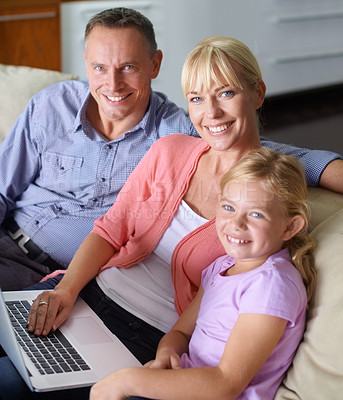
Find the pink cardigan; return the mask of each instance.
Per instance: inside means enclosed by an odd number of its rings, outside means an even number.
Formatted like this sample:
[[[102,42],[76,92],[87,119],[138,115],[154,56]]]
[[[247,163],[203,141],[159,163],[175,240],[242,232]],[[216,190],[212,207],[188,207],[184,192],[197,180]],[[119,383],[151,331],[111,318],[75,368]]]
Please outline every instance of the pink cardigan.
[[[170,223],[183,197],[187,191],[190,180],[196,169],[200,156],[209,149],[209,145],[201,139],[181,134],[173,134],[162,138],[155,142],[132,173],[123,187],[111,209],[103,216],[96,220],[92,231],[105,239],[115,247],[118,251],[103,268],[116,267],[127,268],[137,263],[149,255],[154,249]],[[175,306],[179,315],[185,309],[198,290],[201,280],[201,271],[220,256],[226,253],[216,234],[214,218],[187,235],[180,241],[173,252],[171,266],[172,278],[175,289]]]

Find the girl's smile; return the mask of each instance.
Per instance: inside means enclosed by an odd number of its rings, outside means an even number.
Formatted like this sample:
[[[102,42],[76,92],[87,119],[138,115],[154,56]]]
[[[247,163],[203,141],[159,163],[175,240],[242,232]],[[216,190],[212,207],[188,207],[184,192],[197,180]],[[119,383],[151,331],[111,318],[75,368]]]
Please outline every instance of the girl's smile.
[[[288,227],[291,222],[291,218],[286,216],[276,196],[264,189],[262,183],[257,180],[252,181],[241,180],[228,183],[225,187],[216,216],[216,226],[218,235],[227,253],[231,256],[236,258],[236,270],[239,264],[242,266],[240,272],[245,272],[262,264],[266,261],[269,256],[281,250],[283,246],[284,241],[288,239]]]
[[[251,242],[248,240],[236,238],[232,237],[228,235],[227,234],[227,240],[233,245],[238,245],[236,246],[245,245],[249,243]]]

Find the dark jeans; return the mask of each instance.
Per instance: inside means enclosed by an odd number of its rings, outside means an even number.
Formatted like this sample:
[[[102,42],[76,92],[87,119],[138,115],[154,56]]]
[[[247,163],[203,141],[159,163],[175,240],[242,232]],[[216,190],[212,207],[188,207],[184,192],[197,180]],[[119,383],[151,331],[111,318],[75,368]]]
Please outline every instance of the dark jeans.
[[[26,287],[28,287],[38,282],[48,274],[52,272],[52,269],[47,266],[32,260],[31,260],[7,234],[0,225],[0,284],[2,290],[20,290]]]
[[[164,332],[162,332],[129,313],[120,307],[105,295],[94,280],[84,288],[80,295],[98,315],[109,329],[125,344],[142,364],[154,358],[157,346]],[[53,400],[55,399],[70,400],[89,399],[89,388],[67,390],[45,393],[31,393],[22,379],[7,357],[0,357],[0,400],[7,400],[37,399],[46,400]],[[29,289],[53,289],[63,276],[50,279],[45,282],[34,285]]]

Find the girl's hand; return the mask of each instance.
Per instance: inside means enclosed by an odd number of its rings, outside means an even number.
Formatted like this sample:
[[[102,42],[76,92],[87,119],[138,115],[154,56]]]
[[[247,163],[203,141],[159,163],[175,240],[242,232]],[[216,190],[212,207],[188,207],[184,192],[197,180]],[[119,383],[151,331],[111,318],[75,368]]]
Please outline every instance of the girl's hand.
[[[92,386],[90,393],[90,400],[126,400],[129,394],[125,392],[125,376],[129,376],[130,372],[129,373],[130,369],[124,369],[116,372],[101,380]]]
[[[170,353],[166,351],[164,352],[159,352],[158,357],[154,360],[152,360],[145,364],[144,367],[155,369],[177,369],[181,368],[181,360],[179,356],[179,355],[174,352]]]

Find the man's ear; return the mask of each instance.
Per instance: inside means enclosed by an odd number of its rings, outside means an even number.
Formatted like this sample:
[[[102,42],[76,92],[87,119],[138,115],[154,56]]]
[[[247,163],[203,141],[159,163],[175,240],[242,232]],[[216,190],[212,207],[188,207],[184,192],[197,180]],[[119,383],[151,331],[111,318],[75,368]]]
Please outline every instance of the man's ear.
[[[85,62],[86,72],[88,76],[88,67],[87,56],[86,51],[83,51],[83,55]]]
[[[152,66],[151,75],[151,79],[155,79],[158,76],[162,61],[163,55],[162,51],[160,50],[156,50],[154,55],[152,59]]]
[[[286,241],[292,238],[293,237],[303,229],[305,225],[305,221],[304,217],[300,215],[295,215],[297,216],[292,217],[289,222],[285,231],[283,235],[283,240]]]

